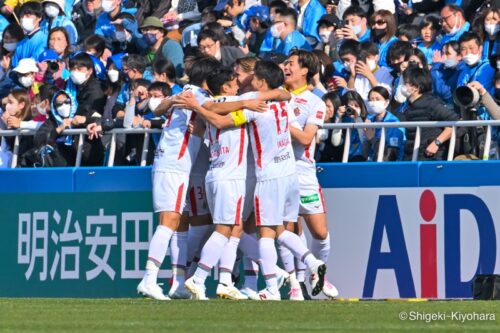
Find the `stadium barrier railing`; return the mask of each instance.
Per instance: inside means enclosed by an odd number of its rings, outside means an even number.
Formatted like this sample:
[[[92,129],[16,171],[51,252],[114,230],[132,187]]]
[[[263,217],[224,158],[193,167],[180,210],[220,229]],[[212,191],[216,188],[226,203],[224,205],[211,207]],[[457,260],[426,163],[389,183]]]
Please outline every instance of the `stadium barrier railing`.
[[[453,160],[456,143],[456,138],[457,128],[468,127],[486,127],[486,135],[483,155],[482,160],[488,160],[491,146],[492,131],[492,127],[500,126],[500,120],[477,120],[475,121],[447,121],[441,122],[437,121],[415,122],[399,122],[383,123],[379,122],[367,123],[325,123],[323,128],[328,130],[341,129],[345,129],[346,133],[343,154],[342,163],[347,163],[349,155],[351,134],[352,130],[365,129],[381,129],[380,141],[378,149],[377,162],[383,162],[386,138],[386,128],[416,128],[416,133],[413,148],[412,162],[417,161],[421,138],[421,128],[439,128],[452,127],[452,134],[450,140],[447,161]],[[149,142],[151,134],[163,132],[159,129],[131,128],[117,128],[105,133],[111,136],[107,166],[111,168],[114,164],[114,159],[116,151],[116,136],[119,134],[144,134],[144,140],[142,149],[140,166],[146,166],[146,159],[148,152]],[[33,136],[37,132],[33,130],[0,130],[0,137],[15,137],[11,164],[11,168],[15,168],[17,164],[20,140],[20,136]],[[79,137],[75,166],[79,167],[81,164],[83,145],[83,140],[87,133],[86,129],[69,129],[64,131],[61,135],[74,135]]]

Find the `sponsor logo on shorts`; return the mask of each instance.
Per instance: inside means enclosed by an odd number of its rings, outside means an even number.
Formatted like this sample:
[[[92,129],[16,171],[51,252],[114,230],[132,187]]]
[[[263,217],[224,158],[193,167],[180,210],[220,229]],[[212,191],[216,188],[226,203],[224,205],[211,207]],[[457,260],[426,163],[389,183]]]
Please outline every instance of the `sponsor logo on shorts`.
[[[310,203],[319,202],[320,200],[319,194],[315,193],[307,196],[302,196],[301,195],[300,200],[302,204],[306,204]]]

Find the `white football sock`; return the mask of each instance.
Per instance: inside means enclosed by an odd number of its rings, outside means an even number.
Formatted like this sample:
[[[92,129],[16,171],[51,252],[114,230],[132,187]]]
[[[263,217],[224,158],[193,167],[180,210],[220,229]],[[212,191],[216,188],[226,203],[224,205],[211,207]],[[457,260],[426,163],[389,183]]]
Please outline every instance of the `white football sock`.
[[[278,242],[278,246],[279,254],[284,270],[290,274],[294,273],[295,271],[294,257],[291,251],[283,244]]]
[[[233,286],[232,279],[232,274],[236,259],[238,246],[240,242],[240,239],[236,237],[230,237],[229,241],[225,247],[219,263],[219,283],[222,283],[228,286]]]
[[[301,241],[299,236],[289,231],[285,230],[278,238],[278,243],[287,247],[293,254],[297,258],[304,262],[310,271],[318,265],[318,261]]]
[[[187,256],[187,244],[188,232],[174,232],[171,239],[170,246],[170,253],[172,269],[172,285],[171,289],[176,290],[180,286],[184,287]]]
[[[276,273],[277,252],[276,251],[274,239],[263,237],[259,239],[259,246],[260,260],[263,274],[265,278],[266,284],[267,289],[273,294],[278,292]]]
[[[324,240],[312,239],[311,246],[311,251],[315,257],[316,257],[326,263],[327,263],[330,253],[330,237],[329,232]]]
[[[301,260],[297,259],[295,259],[295,266],[296,274],[298,282],[304,282],[305,280],[305,273],[307,269],[307,267]],[[307,247],[307,238],[306,238],[304,233],[302,233],[299,237],[306,247]]]
[[[170,240],[173,234],[173,230],[163,225],[159,225],[150,241],[148,255],[148,259],[146,265],[146,273],[144,277],[147,284],[157,284],[157,277],[159,269],[166,255]]]
[[[225,247],[229,240],[225,236],[218,232],[214,231],[203,247],[197,269],[194,274],[194,282],[198,284],[204,284],[207,277],[212,269],[217,263],[221,257]]]

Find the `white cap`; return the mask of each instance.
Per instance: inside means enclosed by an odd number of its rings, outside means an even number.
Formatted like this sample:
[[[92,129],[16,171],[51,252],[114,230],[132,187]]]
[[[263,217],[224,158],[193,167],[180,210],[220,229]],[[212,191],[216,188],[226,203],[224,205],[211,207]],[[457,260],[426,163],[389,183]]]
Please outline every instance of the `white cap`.
[[[35,72],[35,73],[39,71],[37,64],[37,62],[32,58],[25,58],[20,60],[18,64],[13,70],[19,73],[24,74]]]

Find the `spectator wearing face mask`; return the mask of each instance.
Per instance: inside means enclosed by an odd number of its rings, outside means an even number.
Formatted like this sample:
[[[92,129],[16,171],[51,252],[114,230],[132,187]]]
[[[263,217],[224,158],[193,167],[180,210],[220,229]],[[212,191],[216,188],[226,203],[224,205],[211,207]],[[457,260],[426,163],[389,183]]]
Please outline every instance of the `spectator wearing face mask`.
[[[371,31],[371,35],[372,41],[376,42],[379,49],[379,66],[387,66],[387,54],[389,49],[392,44],[398,40],[395,36],[397,29],[396,21],[394,15],[390,12],[386,10],[379,10],[374,13],[370,19]]]
[[[72,113],[81,116],[75,125],[84,125],[96,114],[102,115],[106,101],[106,97],[103,92],[102,87],[94,72],[94,64],[91,58],[88,54],[82,52],[70,59],[69,64],[71,75],[71,79],[68,83],[66,90],[72,98]]]
[[[17,88],[23,88],[28,92],[29,96],[33,98],[38,92],[38,86],[35,82],[35,76],[39,69],[36,61],[32,58],[25,58],[20,60],[17,66],[13,70],[14,78],[14,82],[17,83]]]
[[[431,73],[433,85],[433,93],[440,98],[450,107],[454,107],[453,93],[457,86],[458,78],[462,68],[465,64],[461,61],[462,57],[460,51],[459,43],[454,40],[443,45],[442,51],[434,57],[434,62],[431,69]]]
[[[390,100],[390,94],[384,87],[378,86],[369,91],[367,106],[368,116],[366,122],[389,123],[400,121],[397,117],[388,111]],[[404,155],[404,149],[406,141],[406,130],[403,128],[386,128],[385,141],[384,160],[402,160]],[[364,141],[363,154],[369,161],[376,161],[378,156],[378,147],[380,143],[382,129],[367,128],[364,132],[366,140]]]
[[[31,109],[30,98],[24,89],[14,89],[11,92],[3,103],[2,111],[0,111],[0,130],[15,129],[20,128],[23,121],[31,118]],[[2,137],[0,140],[0,168],[7,168],[11,166],[12,153],[15,137]],[[32,137],[28,136],[21,136],[18,155],[22,155],[26,151],[30,149],[32,145]]]
[[[123,12],[128,12],[133,15],[137,9],[133,8],[125,8],[122,4],[122,0],[102,0],[101,5],[103,12],[98,16],[95,27],[95,34],[99,35],[103,37],[107,40],[112,40],[115,30],[115,28],[112,22],[117,19],[118,15]]]
[[[318,22],[318,33],[320,37],[321,42],[316,49],[320,49],[323,51],[333,60],[338,60],[338,54],[337,50],[338,40],[336,37],[335,32],[340,22],[335,14],[325,14]]]
[[[131,53],[140,54],[144,50],[148,48],[148,45],[139,32],[137,23],[134,16],[129,13],[119,13],[116,20],[112,22],[115,28],[111,43],[111,51],[114,53],[126,53],[133,54]]]
[[[464,13],[463,9],[455,5],[447,5],[441,10],[440,15],[440,22],[442,26],[441,40],[441,44],[444,44],[450,41],[458,41],[463,34],[470,29],[470,24],[465,20]]]
[[[466,66],[462,66],[458,79],[457,86],[462,86],[474,81],[478,81],[483,85],[485,89],[491,93],[493,93],[493,79],[496,71],[492,68],[488,59],[481,60],[483,48],[482,42],[480,38],[476,33],[471,32],[467,32],[462,35],[459,41],[462,60]]]
[[[40,87],[39,92],[35,99],[35,107],[36,111],[35,114],[35,118],[38,118],[44,122],[49,118],[49,113],[51,112],[51,108],[52,96],[60,90],[55,85],[49,84],[45,84]]]
[[[1,57],[1,67],[2,71],[0,76],[3,77],[3,74],[7,72],[10,68],[12,58],[19,42],[24,38],[24,34],[22,28],[18,25],[14,23],[7,26],[2,34],[2,39],[0,43],[1,47],[0,55]]]
[[[12,58],[12,67],[16,67],[21,59],[32,57],[36,59],[45,48],[47,44],[47,35],[40,28],[40,24],[43,18],[43,11],[40,3],[34,2],[27,2],[20,7],[20,16],[19,14],[21,26],[26,35],[17,45],[14,55]]]
[[[482,59],[488,59],[495,55],[498,55],[500,52],[500,34],[498,33],[500,30],[500,8],[487,8],[483,14],[484,21],[483,30],[480,35],[484,36],[483,37],[483,46]]]
[[[56,27],[60,27],[64,28],[67,32],[70,40],[70,43],[73,47],[76,46],[78,39],[78,32],[73,22],[65,15],[64,8],[65,0],[42,0],[42,4],[46,18],[42,21],[40,26],[42,31],[47,34],[51,29]]]
[[[157,18],[152,16],[147,18],[140,27],[140,29],[146,42],[149,46],[146,56],[149,62],[152,63],[157,60],[162,59],[167,59],[173,63],[175,67],[177,77],[181,77],[183,73],[184,67],[183,59],[184,55],[182,48],[178,42],[167,37],[167,31],[164,27],[162,22]]]
[[[273,25],[270,30],[273,37],[278,38],[282,41],[275,51],[280,54],[287,56],[292,49],[296,48],[311,51],[311,47],[304,36],[300,32],[296,30],[297,18],[296,12],[290,8],[277,12]]]
[[[344,26],[336,30],[335,34],[338,40],[347,39],[351,39],[356,40],[360,42],[365,42],[370,40],[371,35],[371,31],[368,26],[368,22],[366,13],[361,7],[357,6],[349,6],[343,14],[343,20]]]
[[[427,69],[412,66],[403,72],[403,80],[404,84],[402,94],[408,99],[409,105],[403,114],[403,121],[455,121],[459,119],[459,116],[445,105],[440,99],[432,94],[432,77]],[[448,141],[452,133],[451,126],[444,128],[422,128],[419,149],[418,160],[445,160],[447,155]],[[411,127],[407,131],[407,143],[405,149],[405,160],[412,160],[416,129]]]
[[[260,48],[260,55],[268,53],[274,53],[281,42],[281,40],[273,36],[271,29],[268,29],[263,42]],[[271,28],[273,24],[278,11],[282,11],[288,8],[287,4],[281,0],[272,0],[269,5],[269,9]]]
[[[94,34],[97,18],[102,13],[101,0],[82,0],[77,3],[73,8],[72,15],[72,20],[76,28],[79,33],[78,40],[78,44],[82,43],[88,36]]]

